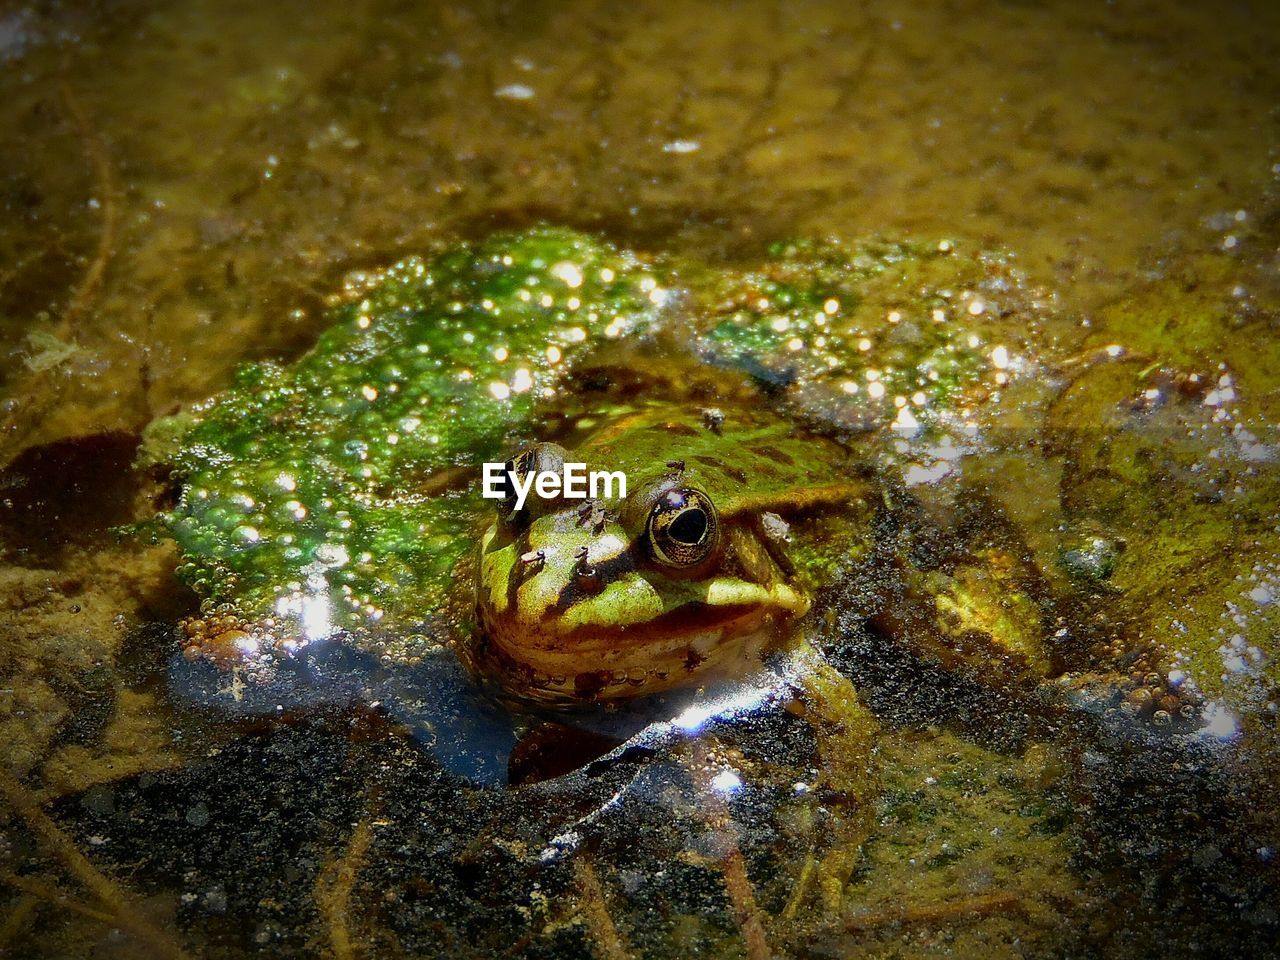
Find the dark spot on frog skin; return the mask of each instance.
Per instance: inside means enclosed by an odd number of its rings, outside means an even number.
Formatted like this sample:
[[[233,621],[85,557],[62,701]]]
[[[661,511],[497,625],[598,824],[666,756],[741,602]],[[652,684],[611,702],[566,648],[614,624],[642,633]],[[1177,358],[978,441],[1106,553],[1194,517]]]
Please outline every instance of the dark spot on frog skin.
[[[795,462],[793,457],[786,453],[772,446],[764,445],[750,448],[752,452],[769,460],[782,463],[788,466],[793,466]]]
[[[693,457],[694,461],[702,465],[717,470],[726,476],[740,483],[745,483],[748,478],[747,473],[739,468],[731,466],[718,458],[704,455]]]
[[[548,619],[558,616],[575,604],[589,597],[597,595],[610,583],[635,570],[635,560],[627,552],[601,562],[591,562],[585,546],[573,555],[576,562],[574,578],[563,586],[554,605],[549,606],[543,615]],[[511,601],[515,602],[514,593]]]
[[[651,429],[657,430],[665,433],[669,435],[680,436],[697,436],[698,432],[693,428],[685,424],[667,421],[662,423],[654,424]]]

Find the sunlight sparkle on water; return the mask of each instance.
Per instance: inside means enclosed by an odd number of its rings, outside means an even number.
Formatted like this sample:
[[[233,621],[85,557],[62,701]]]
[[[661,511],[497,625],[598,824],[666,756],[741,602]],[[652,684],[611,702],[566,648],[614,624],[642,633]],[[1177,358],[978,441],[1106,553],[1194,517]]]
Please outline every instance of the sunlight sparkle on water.
[[[731,794],[742,788],[742,781],[737,772],[731,769],[724,769],[715,775],[710,782],[712,788],[722,793]]]
[[[296,617],[300,623],[302,636],[307,644],[331,636],[334,629],[331,614],[331,606],[328,594],[328,586],[323,577],[308,577],[308,592],[295,592],[277,599],[275,607],[277,615],[284,617]]]
[[[1235,714],[1220,701],[1212,701],[1206,705],[1204,712],[1204,725],[1200,728],[1199,733],[1202,737],[1211,737],[1223,741],[1228,741],[1237,736],[1240,730],[1239,721]]]
[[[687,708],[673,719],[672,725],[686,732],[695,733],[701,730],[711,719],[727,717],[756,708],[766,701],[774,691],[770,687],[752,685],[701,704],[695,704]]]

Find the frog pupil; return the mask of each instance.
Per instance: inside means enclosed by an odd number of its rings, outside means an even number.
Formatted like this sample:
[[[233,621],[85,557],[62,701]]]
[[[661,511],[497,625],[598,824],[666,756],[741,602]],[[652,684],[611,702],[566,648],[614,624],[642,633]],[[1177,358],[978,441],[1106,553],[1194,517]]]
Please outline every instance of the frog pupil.
[[[693,507],[682,512],[672,521],[667,531],[668,535],[677,542],[690,545],[695,545],[700,542],[707,532],[708,524],[707,516],[701,508]]]

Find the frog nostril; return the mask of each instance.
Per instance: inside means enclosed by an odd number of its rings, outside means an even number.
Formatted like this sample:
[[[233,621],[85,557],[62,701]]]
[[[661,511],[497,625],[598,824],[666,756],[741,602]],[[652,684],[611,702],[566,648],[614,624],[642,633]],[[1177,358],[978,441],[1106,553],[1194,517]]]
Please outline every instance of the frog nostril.
[[[590,562],[588,549],[585,545],[578,548],[573,555],[576,562],[574,572],[577,585],[586,590],[597,591],[603,588],[604,583],[598,568]]]

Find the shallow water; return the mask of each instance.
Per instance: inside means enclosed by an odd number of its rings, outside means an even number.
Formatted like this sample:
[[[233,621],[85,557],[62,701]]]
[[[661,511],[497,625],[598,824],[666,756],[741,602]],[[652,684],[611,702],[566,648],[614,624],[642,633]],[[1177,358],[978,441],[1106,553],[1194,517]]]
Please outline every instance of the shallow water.
[[[1278,309],[1280,302],[1280,13],[1271,5],[894,3],[720,4],[683,10],[665,3],[419,5],[355,2],[128,4],[9,8],[0,14],[0,372],[4,393],[0,694],[2,948],[15,956],[304,955],[733,956],[1268,954],[1276,941],[1276,692]],[[1111,587],[1060,611],[1063,627],[1166,645],[1216,705],[1194,746],[1083,714],[1063,721],[875,639],[840,602],[831,656],[879,720],[872,825],[837,904],[787,909],[805,858],[790,848],[847,815],[794,797],[815,749],[795,715],[760,702],[713,722],[714,738],[660,738],[588,776],[547,777],[534,749],[528,790],[485,787],[485,768],[503,769],[513,732],[469,701],[465,680],[374,665],[324,702],[228,714],[211,704],[220,676],[171,676],[172,625],[199,605],[174,578],[175,551],[112,534],[152,510],[162,480],[132,464],[145,425],[225,388],[243,361],[297,358],[317,340],[343,278],[452,241],[543,221],[568,224],[644,251],[685,256],[715,268],[755,263],[770,242],[795,236],[908,238],[1007,255],[1038,324],[1025,349],[1053,388],[1011,386],[1000,436],[963,471],[1037,564],[1064,551],[1086,566],[1098,530],[1127,546]],[[1070,364],[1119,343],[1132,362]],[[457,757],[435,748],[443,729],[474,748]],[[753,770],[743,790],[710,774]]]

